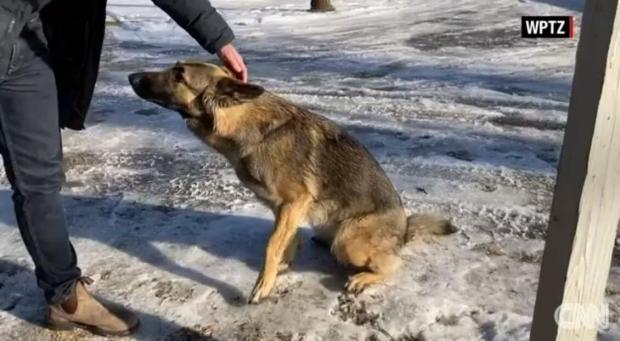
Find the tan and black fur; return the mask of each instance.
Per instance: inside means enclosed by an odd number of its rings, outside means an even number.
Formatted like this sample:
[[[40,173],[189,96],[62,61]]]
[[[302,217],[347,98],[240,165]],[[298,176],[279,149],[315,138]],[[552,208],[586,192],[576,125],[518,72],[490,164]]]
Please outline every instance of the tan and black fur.
[[[395,271],[400,265],[399,249],[418,231],[439,234],[450,233],[452,227],[447,221],[427,216],[406,216],[400,199],[392,184],[374,158],[359,142],[330,120],[302,108],[255,85],[238,82],[227,69],[212,64],[185,62],[160,72],[137,73],[130,75],[130,83],[140,97],[179,112],[195,135],[228,159],[242,183],[275,213],[275,227],[267,245],[264,265],[249,300],[254,303],[269,295],[274,285],[278,271],[287,266],[293,259],[299,243],[297,228],[304,220],[313,226],[318,238],[328,244],[339,262],[361,270],[347,282],[347,291],[358,292],[372,284],[380,282]]]

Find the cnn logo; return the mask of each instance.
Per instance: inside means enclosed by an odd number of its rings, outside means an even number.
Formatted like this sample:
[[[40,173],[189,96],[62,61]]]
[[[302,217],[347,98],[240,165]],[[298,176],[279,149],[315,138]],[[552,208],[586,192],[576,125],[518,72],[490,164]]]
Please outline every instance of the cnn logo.
[[[609,328],[609,310],[607,304],[596,305],[592,304],[588,305],[576,304],[561,304],[555,311],[554,317],[556,322],[560,328],[569,329],[576,329],[580,328],[591,329],[604,330]]]

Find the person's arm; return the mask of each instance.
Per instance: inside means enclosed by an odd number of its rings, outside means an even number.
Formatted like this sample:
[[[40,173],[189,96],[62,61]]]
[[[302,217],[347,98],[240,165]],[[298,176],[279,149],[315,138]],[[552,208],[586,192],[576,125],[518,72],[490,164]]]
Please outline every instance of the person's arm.
[[[153,0],[153,3],[164,11],[179,25],[185,30],[203,47],[209,52],[213,54],[226,45],[232,42],[234,38],[233,32],[225,21],[208,0]]]
[[[245,82],[247,79],[247,70],[242,58],[232,44],[235,37],[231,29],[222,17],[210,3],[208,0],[153,0],[153,3],[164,11],[180,26],[185,30],[204,48],[211,53],[217,53],[218,56],[227,67],[237,74],[237,77]]]

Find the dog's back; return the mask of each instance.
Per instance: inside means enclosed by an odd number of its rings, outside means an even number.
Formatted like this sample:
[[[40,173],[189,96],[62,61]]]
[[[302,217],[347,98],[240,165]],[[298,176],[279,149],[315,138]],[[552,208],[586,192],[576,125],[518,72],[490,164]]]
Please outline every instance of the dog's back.
[[[314,201],[308,217],[309,222],[316,227],[336,224],[343,220],[375,213],[403,210],[400,198],[384,171],[364,146],[339,126],[326,118],[308,111],[272,94],[265,94],[263,98],[246,108],[245,132],[237,132],[241,148],[247,152],[241,157],[237,166],[241,179],[252,188],[262,183],[268,191],[274,179],[286,179],[286,185],[302,184],[310,188],[314,197]],[[266,197],[263,190],[258,190],[258,196],[267,201],[272,201],[269,206],[277,206],[281,197]],[[403,223],[398,226],[376,227],[396,230],[405,238],[405,227]],[[269,125],[251,120],[268,121]]]
[[[401,201],[395,189],[383,170],[366,148],[352,136],[334,123],[320,116],[310,113],[305,114],[312,119],[306,120],[300,120],[302,125],[318,125],[316,129],[320,132],[316,138],[317,142],[308,160],[308,168],[314,170],[310,175],[318,185],[318,190],[316,200],[310,212],[309,222],[316,228],[317,232],[325,232],[336,233],[332,229],[345,219],[360,218],[369,214],[374,214],[403,211]],[[405,226],[402,222],[388,226],[376,226],[376,229],[388,229],[404,238]],[[311,129],[304,129],[307,134],[313,134]],[[321,228],[328,228],[328,231],[322,231]]]

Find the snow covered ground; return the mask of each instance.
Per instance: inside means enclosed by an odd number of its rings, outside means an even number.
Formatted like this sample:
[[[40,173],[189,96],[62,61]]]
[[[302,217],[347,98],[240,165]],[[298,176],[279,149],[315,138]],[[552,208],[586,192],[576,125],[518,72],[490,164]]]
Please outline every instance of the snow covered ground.
[[[251,80],[341,123],[370,149],[396,184],[408,209],[415,211],[440,211],[450,216],[461,231],[449,237],[415,241],[403,251],[404,267],[392,280],[353,298],[340,291],[347,277],[325,250],[310,243],[311,231],[304,228],[304,244],[292,271],[280,276],[272,299],[253,307],[245,303],[260,267],[273,217],[242,188],[223,158],[204,147],[190,135],[177,115],[136,98],[125,80],[129,72],[167,66],[179,59],[212,59],[160,11],[147,0],[110,0],[107,38],[97,91],[86,132],[64,132],[67,176],[66,208],[70,229],[84,273],[96,279],[93,289],[109,299],[124,303],[141,313],[143,325],[135,340],[527,340],[531,320],[546,224],[568,103],[577,40],[525,40],[520,38],[520,15],[575,15],[579,24],[580,1],[540,0],[381,0],[333,1],[338,12],[323,14],[305,12],[309,0],[276,0],[214,1],[238,36],[237,44],[249,66]],[[30,340],[99,339],[80,332],[51,332],[38,327],[46,309],[32,274],[32,266],[15,225],[6,179],[2,181],[0,205],[0,340]],[[601,334],[601,340],[620,340],[620,258],[615,258],[607,292],[612,326]]]

